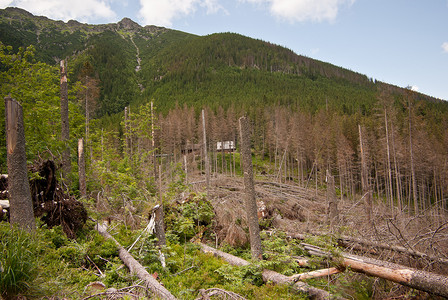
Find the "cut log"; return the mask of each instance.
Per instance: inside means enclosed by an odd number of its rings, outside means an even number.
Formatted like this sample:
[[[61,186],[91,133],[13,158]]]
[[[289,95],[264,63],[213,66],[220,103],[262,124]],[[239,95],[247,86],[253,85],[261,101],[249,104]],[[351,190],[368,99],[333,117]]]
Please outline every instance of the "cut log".
[[[330,296],[331,294],[321,289],[313,287],[303,282],[299,281],[295,283],[290,287],[297,291],[307,294],[311,299],[315,299],[319,300],[324,299],[332,299],[337,297]],[[276,284],[291,284],[292,280],[290,276],[286,276],[271,270],[263,270],[262,275],[263,281],[268,282],[272,282]]]
[[[243,259],[221,251],[201,243],[200,242],[201,250],[206,253],[210,253],[217,257],[219,257],[223,259],[227,262],[232,265],[239,266],[245,266],[250,264],[249,262]],[[313,287],[303,282],[296,282],[291,286],[294,290],[308,294],[312,299],[329,299],[331,295],[326,291]],[[290,276],[286,276],[271,270],[263,270],[262,273],[263,281],[268,282],[272,282],[276,284],[289,284],[296,280]]]
[[[424,271],[411,268],[397,264],[370,258],[342,253],[342,259],[338,259],[338,261],[342,267],[350,268],[353,271],[385,279],[416,289],[440,296],[448,298],[448,277],[441,275]],[[311,254],[314,255],[330,257],[330,254],[315,246],[306,244],[302,244],[307,251]]]
[[[289,277],[294,280],[296,282],[300,280],[303,280],[315,278],[324,277],[336,274],[341,272],[341,270],[337,268],[333,267],[331,268],[322,269],[304,273],[293,275]]]
[[[137,274],[137,277],[144,281],[147,287],[158,297],[162,299],[176,299],[170,292],[151,275],[144,268],[138,261],[134,259],[132,255],[117,242],[107,231],[107,227],[97,224],[96,230],[107,239],[111,239],[117,245],[119,253],[120,258],[129,269],[131,273]]]

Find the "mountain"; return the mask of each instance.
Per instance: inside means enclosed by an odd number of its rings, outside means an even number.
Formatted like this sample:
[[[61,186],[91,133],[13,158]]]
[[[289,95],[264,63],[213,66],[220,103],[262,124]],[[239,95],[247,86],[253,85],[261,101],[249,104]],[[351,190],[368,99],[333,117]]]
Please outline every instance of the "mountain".
[[[115,24],[95,25],[83,24],[73,20],[66,22],[51,20],[45,17],[39,17],[17,8],[0,9],[0,41],[5,45],[9,45],[16,49],[33,45],[36,49],[36,59],[51,64],[56,64],[59,60],[68,57],[72,68],[71,81],[77,81],[82,71],[82,66],[89,61],[99,81],[100,91],[98,115],[115,114],[131,103],[141,103],[154,98],[159,108],[165,111],[179,104],[187,104],[199,108],[204,105],[229,107],[234,104],[244,109],[249,109],[259,105],[280,104],[313,111],[330,106],[343,113],[353,114],[360,111],[363,115],[370,112],[380,92],[403,94],[405,89],[374,81],[366,76],[334,65],[296,54],[290,50],[273,44],[232,33],[219,33],[206,36],[199,36],[156,26],[141,26],[126,18]],[[422,94],[412,93],[415,97],[434,102],[438,100]]]

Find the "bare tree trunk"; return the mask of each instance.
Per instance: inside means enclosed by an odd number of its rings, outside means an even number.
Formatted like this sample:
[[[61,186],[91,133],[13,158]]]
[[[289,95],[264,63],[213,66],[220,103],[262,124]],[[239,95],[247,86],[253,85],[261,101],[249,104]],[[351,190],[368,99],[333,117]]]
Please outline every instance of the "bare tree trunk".
[[[133,258],[131,254],[125,249],[107,232],[107,228],[99,224],[96,227],[97,231],[106,238],[111,240],[117,245],[119,253],[120,258],[129,269],[131,273],[136,275],[139,279],[143,280],[146,286],[158,297],[162,299],[176,299],[170,292],[151,275],[147,272],[145,268],[137,261]]]
[[[413,152],[412,131],[412,117],[411,102],[411,98],[408,94],[409,112],[409,145],[411,170],[412,184],[412,192],[414,208],[414,213],[416,216],[419,212],[419,206],[417,196],[417,188],[415,171],[414,158]]]
[[[36,226],[34,216],[33,205],[31,196],[26,162],[27,162],[25,147],[25,140],[23,120],[23,111],[21,105],[10,97],[5,97],[6,130],[8,178],[8,194],[10,205],[10,220],[11,224],[16,224],[20,227],[29,231],[35,231]]]
[[[153,152],[153,161],[154,175],[154,179],[157,179],[157,173],[158,175],[157,168],[157,162],[155,144],[155,131],[154,122],[155,124],[154,112],[153,101],[151,101],[151,149]]]
[[[365,154],[365,150],[363,146],[362,131],[362,129],[360,125],[358,125],[359,131],[360,144],[361,160],[361,180],[363,196],[365,200],[364,199],[365,206],[365,210],[368,223],[371,224],[372,200],[372,194],[368,178],[368,172],[366,159]]]
[[[255,192],[253,174],[252,158],[251,153],[250,140],[249,125],[246,117],[242,117],[239,119],[241,143],[241,154],[243,163],[245,194],[246,192],[245,203],[247,216],[247,220],[249,228],[251,249],[252,259],[262,259],[262,251],[257,211],[257,205],[255,197]]]
[[[61,139],[64,144],[64,150],[62,154],[62,164],[63,176],[64,180],[68,183],[70,182],[69,176],[71,172],[71,161],[70,157],[69,136],[69,119],[68,96],[67,78],[66,61],[61,59],[60,65],[61,69],[60,92],[61,114]]]
[[[158,167],[158,187],[159,205],[156,206],[154,210],[155,218],[155,232],[157,239],[157,245],[159,249],[160,256],[163,267],[164,265],[164,257],[160,249],[167,245],[166,244],[165,226],[164,219],[163,204],[162,181],[162,166],[161,163]]]
[[[386,109],[384,109],[385,121],[385,127],[386,141],[387,161],[387,166],[388,182],[389,192],[388,196],[390,199],[390,206],[393,213],[394,203],[393,193],[392,180],[392,174],[391,167],[390,152],[389,139],[388,126],[388,122],[387,113]]]
[[[395,149],[395,144],[394,129],[392,124],[392,131],[391,135],[392,141],[392,147],[394,162],[394,167],[396,186],[396,194],[397,198],[398,206],[400,213],[403,211],[403,205],[401,195],[401,184],[400,175],[398,167],[397,157]]]
[[[89,139],[89,126],[90,116],[88,102],[88,94],[89,88],[87,82],[88,82],[88,78],[87,74],[85,78],[86,82],[86,86],[85,103],[85,113],[86,117],[85,124],[85,135],[86,143],[88,143]]]
[[[339,217],[337,203],[336,191],[335,190],[334,176],[331,175],[328,169],[327,170],[327,203],[328,207],[327,214],[327,222],[330,226],[332,229],[334,225],[338,223]]]
[[[185,177],[185,184],[188,185],[188,165],[187,156],[185,153],[183,156],[184,167]]]
[[[205,113],[203,109],[202,112],[202,119],[203,139],[203,150],[205,166],[206,177],[206,181],[207,195],[209,194],[210,186],[210,165],[208,156],[207,151],[206,131],[205,122]]]
[[[164,222],[163,204],[161,203],[162,204],[158,205],[154,208],[155,216],[155,234],[157,238],[158,239],[157,244],[158,247],[162,247],[166,245],[165,229]]]
[[[79,188],[81,196],[85,198],[87,196],[86,183],[86,169],[85,162],[84,143],[82,138],[78,140],[78,166],[79,184]]]

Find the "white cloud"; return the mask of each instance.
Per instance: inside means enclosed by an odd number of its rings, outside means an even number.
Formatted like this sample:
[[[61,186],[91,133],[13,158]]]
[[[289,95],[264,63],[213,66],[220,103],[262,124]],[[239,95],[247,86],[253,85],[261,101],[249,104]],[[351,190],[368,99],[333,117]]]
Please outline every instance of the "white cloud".
[[[414,85],[409,88],[413,91],[416,91],[416,93],[419,89],[419,87]]]
[[[10,6],[13,1],[11,0],[0,0],[0,8],[2,8],[2,9],[7,7]]]
[[[444,42],[441,47],[442,47],[443,51],[443,52],[448,53],[448,42]]]
[[[144,24],[163,26],[171,26],[173,19],[195,13],[199,6],[206,9],[207,14],[213,14],[224,8],[218,3],[218,0],[146,0],[140,0],[141,8],[139,12],[139,17],[142,18]]]
[[[86,22],[100,18],[111,20],[116,16],[115,12],[111,9],[110,4],[104,0],[18,0],[12,1],[0,0],[0,3],[6,2],[8,6],[15,6],[26,10],[36,15],[44,15],[52,19],[67,21],[71,19],[75,19],[82,22]]]
[[[239,1],[261,4],[267,4],[272,14],[281,19],[291,22],[298,22],[313,21],[317,22],[328,21],[334,21],[338,13],[340,7],[344,5],[352,5],[356,0],[241,0]]]

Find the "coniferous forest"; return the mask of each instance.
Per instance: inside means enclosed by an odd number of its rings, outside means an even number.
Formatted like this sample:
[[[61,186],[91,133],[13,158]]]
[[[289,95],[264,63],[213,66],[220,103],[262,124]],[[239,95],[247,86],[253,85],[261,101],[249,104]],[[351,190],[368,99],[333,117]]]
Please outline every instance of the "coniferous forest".
[[[36,228],[31,236],[14,218],[9,156],[13,151],[8,120],[0,128],[0,204],[0,296],[6,299],[24,298],[78,299],[124,297],[130,298],[209,299],[300,299],[333,297],[363,299],[405,298],[440,299],[448,296],[448,103],[403,87],[394,86],[332,64],[296,54],[289,49],[234,33],[221,33],[199,36],[155,26],[142,27],[128,18],[115,24],[97,25],[55,21],[14,8],[0,9],[0,95],[14,99],[22,106],[27,170]],[[262,255],[254,255],[253,232],[247,202],[255,201]],[[246,135],[254,182],[252,199],[249,195],[248,166],[243,157],[242,138]],[[122,259],[131,254],[148,274],[140,276],[137,265],[130,266]],[[2,121],[12,115],[6,104],[0,106]],[[63,99],[67,99],[69,122],[64,121]],[[243,131],[242,120],[248,120],[247,136]]]

